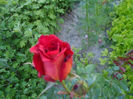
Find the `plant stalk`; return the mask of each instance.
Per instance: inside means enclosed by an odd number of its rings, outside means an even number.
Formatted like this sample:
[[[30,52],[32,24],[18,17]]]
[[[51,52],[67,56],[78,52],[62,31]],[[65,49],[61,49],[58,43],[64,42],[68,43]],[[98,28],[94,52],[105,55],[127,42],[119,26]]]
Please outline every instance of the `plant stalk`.
[[[67,92],[69,95],[71,92],[67,87],[64,80],[61,82],[61,83],[64,88]]]

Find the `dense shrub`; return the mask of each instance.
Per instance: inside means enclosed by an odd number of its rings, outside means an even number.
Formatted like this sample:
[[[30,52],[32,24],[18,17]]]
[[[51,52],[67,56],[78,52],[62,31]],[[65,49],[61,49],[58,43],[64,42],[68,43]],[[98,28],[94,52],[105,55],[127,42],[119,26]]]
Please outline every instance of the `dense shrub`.
[[[59,16],[69,9],[74,0],[5,0],[7,1],[2,0],[1,4],[0,5],[0,9],[1,13],[0,14],[0,76],[0,98],[9,99],[21,98],[24,99],[31,98],[35,98],[42,90],[45,86],[44,81],[37,78],[37,73],[28,65],[23,63],[30,62],[31,62],[32,54],[29,53],[29,48],[33,45],[34,45],[38,38],[41,34],[50,34],[55,33],[58,29],[57,21],[59,21]]]
[[[127,52],[132,49],[133,49],[133,38],[132,40],[133,32],[133,19],[132,21],[133,15],[133,7],[132,5],[133,1],[131,0],[124,0],[117,8],[116,6],[115,17],[115,18],[112,24],[112,26],[111,30],[108,34],[110,38],[114,42],[114,46],[111,47],[115,50],[113,55],[111,56],[122,56]],[[115,54],[117,55],[114,55]]]
[[[113,50],[110,54],[111,59],[113,60],[118,58],[119,57],[125,57],[126,53],[127,53],[131,50],[133,49],[133,8],[132,3],[133,5],[133,0],[123,0],[123,3],[122,1],[118,7],[117,5],[115,12],[113,13],[114,17],[111,30],[112,31],[108,32],[109,38],[113,41],[113,45],[111,46]],[[130,93],[127,94],[128,99],[132,97],[132,96],[129,95],[133,95],[133,70],[129,64],[129,66],[124,64],[124,68],[126,68],[125,79],[127,79],[130,87]],[[132,64],[133,62],[132,60],[131,60],[130,61]]]

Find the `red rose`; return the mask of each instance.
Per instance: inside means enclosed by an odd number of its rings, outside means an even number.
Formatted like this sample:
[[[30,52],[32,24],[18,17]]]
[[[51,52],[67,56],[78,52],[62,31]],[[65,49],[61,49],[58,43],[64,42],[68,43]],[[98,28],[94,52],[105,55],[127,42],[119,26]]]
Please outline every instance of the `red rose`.
[[[51,81],[55,82],[53,81],[58,80],[61,82],[61,81],[66,79],[67,75],[70,73],[72,66],[72,57],[73,53],[71,49],[69,44],[66,42],[61,41],[59,38],[54,35],[45,35],[47,36],[42,35],[41,36],[38,41],[38,43],[34,46],[30,48],[30,52],[33,53],[34,53],[33,59],[33,63],[35,68],[38,72],[38,76],[41,77],[43,75],[44,75],[44,79],[47,81]]]

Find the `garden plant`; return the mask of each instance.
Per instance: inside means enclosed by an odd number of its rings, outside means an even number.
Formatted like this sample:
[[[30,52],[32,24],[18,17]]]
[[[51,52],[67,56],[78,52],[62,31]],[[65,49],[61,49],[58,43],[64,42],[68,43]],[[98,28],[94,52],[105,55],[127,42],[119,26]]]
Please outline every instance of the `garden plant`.
[[[0,99],[133,99],[133,0],[0,0]],[[83,41],[82,48],[77,48],[71,45],[68,41],[64,41],[61,37],[59,38],[57,34],[60,30],[61,24],[68,23],[64,16],[69,16],[76,18],[75,16],[71,16],[71,13],[73,13],[73,9],[77,8],[81,5],[84,11],[80,13],[84,16],[80,23],[80,32],[79,38],[83,38],[82,36],[86,35],[86,37]],[[102,52],[95,52],[94,54],[90,52],[89,48],[94,46],[98,46],[99,50],[104,49]],[[95,60],[95,55],[101,53],[100,58]],[[74,33],[69,36],[73,37]],[[66,28],[63,30],[67,30]]]

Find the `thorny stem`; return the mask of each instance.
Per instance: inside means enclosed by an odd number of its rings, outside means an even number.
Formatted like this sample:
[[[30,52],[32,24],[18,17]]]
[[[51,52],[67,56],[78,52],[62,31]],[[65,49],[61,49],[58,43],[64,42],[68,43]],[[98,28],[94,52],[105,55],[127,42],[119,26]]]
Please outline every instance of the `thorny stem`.
[[[71,92],[67,87],[64,81],[61,82],[61,83],[64,88],[69,95],[71,96]],[[74,96],[78,97],[80,96],[75,93],[74,94],[74,95]],[[72,99],[72,98],[71,97],[71,99]]]
[[[66,86],[65,82],[63,80],[61,83],[64,88],[67,92],[69,94],[71,94],[71,92]]]

